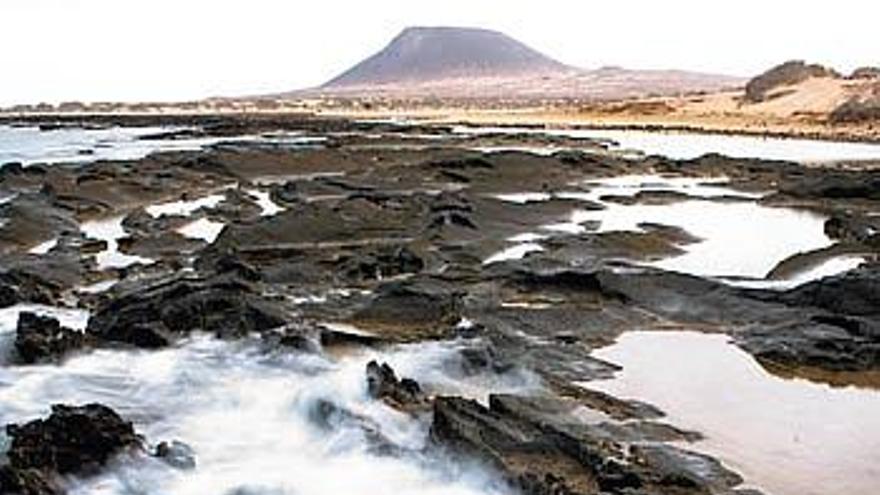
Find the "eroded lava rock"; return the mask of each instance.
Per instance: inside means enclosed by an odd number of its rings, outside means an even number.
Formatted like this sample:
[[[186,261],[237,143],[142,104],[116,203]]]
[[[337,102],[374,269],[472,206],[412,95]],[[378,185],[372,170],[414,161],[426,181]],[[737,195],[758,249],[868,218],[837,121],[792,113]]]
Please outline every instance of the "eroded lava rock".
[[[511,395],[491,395],[488,408],[475,401],[452,397],[440,397],[435,400],[433,421],[430,431],[432,441],[456,452],[471,455],[502,473],[513,486],[526,494],[667,493],[688,494],[729,493],[743,480],[709,457],[660,443],[641,450],[625,448],[622,444],[608,438],[605,432],[576,423],[560,421],[563,411],[555,400],[535,400]]]
[[[124,420],[110,408],[99,404],[89,404],[82,406],[54,405],[48,418],[35,420],[22,425],[7,425],[6,430],[11,442],[6,456],[9,462],[0,468],[0,494],[51,495],[64,493],[59,477],[69,475],[86,476],[95,474],[114,457],[128,451],[136,451],[142,448],[142,444],[131,423]]]
[[[70,352],[81,348],[86,344],[87,340],[85,333],[61,326],[57,319],[28,312],[24,312],[19,315],[15,343],[17,353],[22,362],[28,364],[57,359]]]
[[[284,312],[278,305],[263,298],[253,284],[229,275],[205,279],[197,278],[180,278],[135,290],[111,300],[99,308],[89,322],[87,332],[94,337],[107,341],[125,343],[144,348],[156,348],[168,345],[177,338],[195,331],[201,331],[213,333],[220,337],[242,336],[252,332],[259,332],[283,326],[286,322]]]
[[[393,369],[386,363],[380,364],[376,361],[372,361],[366,366],[367,384],[368,393],[371,397],[382,400],[392,407],[399,410],[412,413],[426,410],[430,408],[430,403],[416,380],[408,378],[398,379]]]

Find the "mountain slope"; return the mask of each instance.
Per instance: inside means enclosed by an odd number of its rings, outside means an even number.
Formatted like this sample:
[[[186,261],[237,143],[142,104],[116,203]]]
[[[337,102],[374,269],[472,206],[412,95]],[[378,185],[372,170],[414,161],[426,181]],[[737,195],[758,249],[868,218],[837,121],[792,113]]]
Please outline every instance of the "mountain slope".
[[[323,88],[336,88],[384,84],[417,83],[460,77],[485,77],[516,76],[540,73],[567,72],[570,68],[499,32],[484,29],[439,27],[415,27],[405,29],[382,50],[325,84]]]

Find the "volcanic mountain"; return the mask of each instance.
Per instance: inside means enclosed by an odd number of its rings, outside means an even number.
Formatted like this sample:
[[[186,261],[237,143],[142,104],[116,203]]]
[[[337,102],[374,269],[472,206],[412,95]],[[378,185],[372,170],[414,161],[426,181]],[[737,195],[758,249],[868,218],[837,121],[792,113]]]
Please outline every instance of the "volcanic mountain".
[[[416,27],[406,29],[393,39],[387,47],[325,84],[325,88],[407,83],[417,83],[461,77],[506,77],[526,76],[538,73],[554,73],[569,72],[571,68],[536,51],[503,33],[482,29],[441,27],[429,28]]]
[[[744,85],[744,79],[727,76],[679,71],[643,71],[609,67],[596,70],[585,70],[561,63],[500,32],[483,29],[448,27],[412,27],[404,30],[383,49],[320,87],[308,92],[331,96],[358,96],[520,99],[553,98],[612,99],[643,96],[651,94],[666,95],[697,91],[711,91]]]

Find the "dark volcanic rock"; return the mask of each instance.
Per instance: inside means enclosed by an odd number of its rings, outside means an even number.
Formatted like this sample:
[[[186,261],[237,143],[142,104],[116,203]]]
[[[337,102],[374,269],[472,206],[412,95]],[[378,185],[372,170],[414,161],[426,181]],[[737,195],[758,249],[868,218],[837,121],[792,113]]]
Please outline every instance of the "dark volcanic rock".
[[[57,238],[62,232],[73,232],[78,230],[79,226],[70,210],[63,208],[57,203],[55,195],[50,188],[45,187],[41,192],[19,194],[10,201],[0,205],[0,218],[5,218],[6,222],[0,230],[0,252],[7,253],[26,250],[49,239]]]
[[[320,351],[320,330],[310,325],[302,323],[295,323],[275,330],[264,332],[261,336],[263,344],[270,350],[285,349],[311,353]]]
[[[795,322],[782,326],[758,326],[737,337],[738,344],[767,365],[779,365],[791,368],[812,368],[833,371],[859,371],[880,369],[880,326],[862,319],[817,315],[808,320]]]
[[[286,323],[283,311],[277,305],[262,298],[255,287],[249,283],[231,276],[221,276],[210,279],[174,279],[121,295],[101,306],[90,320],[87,332],[96,337],[107,341],[128,343],[140,347],[155,348],[169,344],[175,338],[197,330],[214,333],[221,337],[229,337],[245,335],[251,332],[268,330],[282,326]]]
[[[86,336],[81,332],[61,326],[57,319],[38,315],[28,312],[24,312],[19,315],[15,345],[16,350],[22,362],[29,364],[59,358],[71,351],[76,350],[84,346],[86,342]]]
[[[875,318],[880,317],[880,265],[868,265],[841,275],[826,278],[805,284],[782,295],[781,299],[784,303],[795,306],[820,308],[837,314]]]
[[[749,325],[759,321],[777,324],[798,318],[798,312],[775,301],[760,297],[764,292],[753,293],[740,290],[723,283],[685,274],[646,269],[622,273],[601,270],[597,275],[605,290],[620,294],[631,304],[667,319],[685,324],[698,324],[708,328],[717,325]]]
[[[56,285],[38,275],[19,270],[10,270],[0,273],[0,308],[7,307],[23,302],[53,305],[60,290]]]
[[[729,492],[730,488],[740,484],[743,480],[740,476],[724,468],[719,461],[708,456],[666,445],[639,445],[631,447],[631,462],[637,466],[646,468],[652,473],[653,483],[661,488],[661,493],[680,493],[676,490],[691,491],[698,493],[708,493]]]
[[[561,270],[520,270],[514,273],[509,279],[526,290],[537,290],[567,293],[589,293],[617,298],[624,298],[622,294],[607,290],[603,285],[596,271],[576,269],[563,269]]]
[[[216,206],[208,209],[211,215],[218,216],[228,220],[241,221],[252,221],[259,218],[262,210],[256,203],[253,197],[239,189],[230,189],[225,192],[225,199]]]
[[[880,200],[880,174],[876,173],[864,174],[842,173],[827,173],[820,175],[812,175],[800,180],[780,187],[780,193],[798,198],[821,199],[855,199]]]
[[[474,456],[500,472],[517,488],[526,494],[660,493],[692,494],[727,493],[742,480],[710,458],[664,445],[658,446],[659,452],[655,450],[627,452],[623,446],[607,438],[607,433],[583,424],[563,423],[558,419],[568,408],[553,400],[535,400],[516,396],[492,395],[488,409],[475,401],[449,397],[435,399],[434,418],[430,432],[432,441],[458,452]]]
[[[423,202],[411,197],[396,196],[393,201],[377,202],[362,197],[341,199],[333,202],[311,202],[250,224],[230,224],[223,232],[215,243],[217,249],[237,248],[244,254],[273,250],[311,247],[317,248],[323,245],[385,242],[394,239],[402,240],[414,234],[421,223],[421,217],[425,209]]]
[[[549,384],[562,396],[569,398],[592,409],[603,412],[611,418],[621,421],[626,421],[635,419],[648,420],[664,417],[664,413],[654,406],[643,402],[619,399],[608,394],[578,385],[574,385],[570,382],[562,380],[551,380]]]
[[[37,469],[17,469],[8,465],[0,466],[0,494],[7,495],[59,495],[63,492],[54,479]]]
[[[557,437],[553,432],[545,432],[537,425],[511,417],[491,408],[487,409],[475,401],[451,397],[440,397],[435,400],[434,417],[430,432],[432,441],[456,451],[476,457],[506,475],[512,483],[530,494],[555,493],[597,493],[599,489],[595,467],[601,464],[601,456],[575,441],[566,443],[565,439]]]
[[[381,246],[376,249],[342,255],[337,261],[337,271],[342,273],[346,278],[358,281],[375,280],[397,276],[402,274],[417,273],[424,269],[425,263],[419,256],[406,246]]]
[[[411,413],[425,410],[431,406],[419,384],[414,380],[407,378],[398,379],[393,369],[386,363],[380,364],[372,360],[366,367],[367,383],[368,392],[371,397],[382,400],[394,408]]]
[[[216,257],[207,257],[201,259],[211,264],[201,267],[204,268],[209,268],[215,272],[221,274],[230,274],[250,282],[256,282],[261,280],[262,276],[257,268],[243,260],[233,248],[224,252],[219,253]]]
[[[460,362],[454,362],[446,365],[451,373],[461,375],[466,377],[488,372],[499,374],[512,370],[515,367],[513,363],[506,360],[502,357],[495,347],[489,344],[484,344],[465,348],[460,351]],[[470,338],[476,337],[480,331],[486,331],[479,325],[471,325],[465,330],[474,332],[474,335],[467,336]],[[463,330],[459,329],[460,334]]]
[[[167,464],[172,467],[183,470],[191,470],[196,468],[195,451],[188,445],[178,441],[162,442],[155,448],[154,456],[160,459]]]
[[[142,440],[135,434],[132,424],[125,421],[112,410],[99,404],[80,406],[53,405],[50,418],[37,420],[21,425],[7,425],[7,430],[11,443],[7,456],[11,467],[17,470],[37,469],[45,473],[72,474],[93,474],[114,456],[127,450],[140,448]]]
[[[758,291],[746,292],[748,296],[781,306],[787,306],[794,314],[785,321],[763,322],[759,311],[752,326],[736,336],[738,344],[764,362],[773,365],[797,368],[806,367],[832,371],[859,371],[880,369],[880,277],[880,269],[875,265],[866,265],[849,272],[808,283],[783,293]]]
[[[12,306],[16,304],[19,299],[16,290],[8,285],[0,285],[0,308],[4,308]]]
[[[437,337],[447,335],[460,319],[462,292],[453,285],[430,277],[423,277],[387,283],[379,287],[371,301],[352,317],[352,322],[369,330],[374,330],[383,335],[402,340],[408,340],[433,336]]]
[[[25,172],[25,168],[21,162],[6,162],[0,166],[0,178],[4,178],[7,176],[12,176],[22,174]]]
[[[832,216],[825,222],[824,229],[826,235],[833,239],[852,242],[865,242],[870,240],[877,230],[874,223],[864,217],[842,213],[839,213]]]
[[[438,169],[446,171],[490,170],[495,168],[494,164],[488,160],[478,156],[473,157],[457,158],[431,161],[424,165],[428,169]]]
[[[326,348],[336,346],[348,346],[369,347],[376,346],[384,342],[381,338],[373,335],[360,333],[349,332],[333,328],[321,327],[318,333],[318,340],[321,347]]]

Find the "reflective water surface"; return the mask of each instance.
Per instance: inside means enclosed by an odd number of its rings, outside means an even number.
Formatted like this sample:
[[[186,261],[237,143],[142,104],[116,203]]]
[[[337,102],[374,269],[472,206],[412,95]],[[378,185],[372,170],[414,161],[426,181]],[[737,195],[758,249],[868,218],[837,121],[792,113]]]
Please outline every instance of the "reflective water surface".
[[[135,160],[159,151],[192,151],[215,145],[236,146],[241,144],[288,148],[307,148],[321,145],[328,138],[320,136],[306,136],[298,132],[285,132],[229,137],[164,137],[155,135],[184,130],[188,128],[167,126],[86,128],[64,127],[48,130],[42,130],[35,126],[12,126],[0,124],[0,165],[13,162],[29,165],[37,163],[53,164],[62,163],[85,163],[100,160]],[[149,139],[141,139],[147,136],[156,136]]]
[[[107,247],[96,255],[96,260],[99,270],[105,270],[115,268],[124,268],[136,264],[152,264],[153,260],[139,256],[126,254],[120,251],[118,241],[128,235],[123,225],[124,215],[110,218],[85,222],[81,226],[81,230],[85,236],[92,239],[101,240],[107,242]]]
[[[614,379],[588,383],[590,387],[623,397],[637,398],[655,404],[667,413],[672,424],[704,433],[707,438],[695,445],[696,449],[718,456],[725,464],[744,475],[749,484],[756,485],[771,495],[826,495],[830,494],[875,495],[880,481],[880,390],[850,387],[836,388],[796,378],[784,379],[769,373],[745,352],[727,342],[729,337],[686,332],[634,332],[624,334],[617,343],[594,353],[597,357],[624,366]]]
[[[225,200],[226,196],[222,194],[214,194],[191,200],[181,200],[151,205],[145,208],[146,212],[153,217],[158,218],[164,216],[188,216],[200,209],[205,208],[213,208]]]
[[[826,217],[805,210],[764,206],[756,201],[762,197],[761,193],[740,191],[727,187],[725,178],[666,177],[654,175],[627,175],[591,181],[582,185],[588,191],[532,192],[501,194],[495,197],[504,201],[519,203],[548,201],[554,198],[581,200],[601,204],[603,209],[586,209],[574,211],[568,222],[539,226],[542,231],[573,234],[588,232],[644,231],[644,224],[678,227],[698,239],[681,247],[683,254],[650,263],[659,268],[702,276],[721,277],[740,277],[757,280],[753,285],[759,286],[774,267],[790,256],[831,246],[833,242],[824,232]],[[773,281],[778,288],[787,287],[854,268],[858,263],[831,261],[788,280]],[[504,259],[521,256],[538,249],[541,236],[538,232],[527,232],[509,240],[520,243],[497,255]],[[680,193],[677,199],[655,202],[622,201],[618,198],[634,198],[638,193]]]
[[[225,226],[223,223],[210,220],[205,218],[201,218],[190,223],[183,225],[176,231],[187,238],[193,239],[202,240],[208,243],[213,243],[223,230]]]
[[[25,165],[36,163],[87,162],[99,160],[121,160],[138,159],[156,151],[195,150],[217,142],[217,138],[179,139],[156,139],[144,140],[138,138],[175,129],[166,127],[115,127],[100,129],[63,128],[52,130],[41,130],[36,127],[13,127],[0,125],[0,165],[11,162],[19,162]]]

